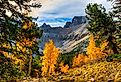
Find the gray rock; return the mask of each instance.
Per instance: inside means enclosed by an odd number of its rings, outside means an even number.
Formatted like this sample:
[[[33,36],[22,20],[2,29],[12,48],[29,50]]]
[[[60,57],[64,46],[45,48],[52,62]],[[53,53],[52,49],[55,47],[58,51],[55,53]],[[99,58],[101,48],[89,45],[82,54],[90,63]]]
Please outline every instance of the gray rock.
[[[85,16],[75,16],[72,20],[72,22],[67,22],[64,27],[51,27],[51,26],[46,24],[45,22],[41,27],[43,30],[43,34],[41,40],[40,46],[41,50],[43,50],[45,43],[48,42],[49,39],[52,39],[54,42],[56,46],[57,47],[61,49],[63,51],[64,51],[68,52],[72,50],[77,46],[79,46],[76,44],[80,44],[78,43],[86,39],[88,34],[87,28],[85,28],[89,26],[88,25],[87,20]]]
[[[66,22],[66,25],[65,23],[64,28],[69,28],[72,23],[70,22]]]

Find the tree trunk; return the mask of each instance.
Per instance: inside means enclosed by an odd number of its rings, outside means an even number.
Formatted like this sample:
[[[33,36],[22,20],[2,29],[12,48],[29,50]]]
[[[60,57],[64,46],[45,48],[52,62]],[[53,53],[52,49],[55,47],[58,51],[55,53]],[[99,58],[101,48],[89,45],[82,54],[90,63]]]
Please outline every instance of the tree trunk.
[[[119,54],[118,50],[117,49],[116,44],[111,40],[113,40],[112,36],[109,36],[108,41],[110,42],[111,46],[112,49],[114,54]]]
[[[28,75],[29,77],[31,73],[31,69],[32,61],[32,54],[30,54],[29,58],[30,56],[29,65]]]

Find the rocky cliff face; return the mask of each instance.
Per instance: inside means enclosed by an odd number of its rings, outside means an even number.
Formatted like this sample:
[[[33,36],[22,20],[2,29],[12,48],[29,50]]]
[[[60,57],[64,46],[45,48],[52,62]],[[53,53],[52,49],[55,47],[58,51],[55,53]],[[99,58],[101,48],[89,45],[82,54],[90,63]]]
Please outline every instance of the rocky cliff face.
[[[72,22],[66,22],[66,25],[65,23],[64,28],[69,28],[70,27],[71,28],[81,24],[83,24],[87,22],[87,18],[84,16],[74,16],[74,19],[73,17]]]
[[[85,36],[89,35],[88,34],[88,32],[86,28],[88,26],[86,17],[84,16],[75,16],[72,20],[72,22],[68,22],[63,26],[65,27],[51,27],[49,24],[48,26],[45,22],[41,27],[41,28],[43,31],[43,35],[41,39],[42,41],[40,44],[41,49],[43,49],[45,44],[45,42],[46,42],[50,39],[52,39],[54,42],[56,46],[57,47],[58,47],[63,51],[68,52],[72,50],[74,49],[72,48],[75,48],[77,44],[83,40],[83,38],[86,38],[84,37],[89,38]]]
[[[88,27],[88,23],[83,23],[85,24],[81,24],[74,27],[72,27],[77,29],[75,29],[71,32],[68,34],[66,39],[63,43],[62,47],[61,48],[63,52],[69,52],[73,50],[74,48],[78,47],[81,42],[89,38],[89,36],[87,35],[89,35],[88,31],[86,27]],[[84,46],[83,50],[85,48],[85,44]],[[82,47],[83,47],[83,46],[82,45]]]
[[[51,28],[51,26],[46,24],[47,23],[42,23],[44,24],[40,27],[43,29],[47,29]]]
[[[65,23],[64,28],[69,28],[72,23],[70,22],[66,22],[66,25]]]

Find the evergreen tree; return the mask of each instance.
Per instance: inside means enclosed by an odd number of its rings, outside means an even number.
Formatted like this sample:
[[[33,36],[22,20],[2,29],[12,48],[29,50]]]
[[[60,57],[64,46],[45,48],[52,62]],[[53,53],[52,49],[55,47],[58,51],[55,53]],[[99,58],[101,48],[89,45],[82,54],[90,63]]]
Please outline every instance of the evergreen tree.
[[[24,68],[29,68],[27,69],[25,69],[28,73],[29,76],[31,72],[32,54],[39,54],[39,43],[38,39],[40,39],[42,32],[40,28],[32,21],[32,17],[28,17],[27,15],[30,11],[31,13],[31,7],[41,7],[41,4],[38,4],[34,3],[30,5],[27,4],[32,0],[0,0],[0,59],[3,63],[2,64],[4,65],[4,61],[3,57],[7,59],[10,58],[11,60],[17,58],[15,59],[20,59],[24,61],[26,65],[25,65],[26,67]],[[11,14],[11,16],[8,16],[7,13],[10,12]],[[22,11],[26,11],[26,13],[22,13]],[[0,72],[0,75],[2,75],[2,72]],[[28,64],[29,62],[29,66]],[[10,64],[12,65],[14,64]],[[11,66],[13,67],[15,66]],[[8,68],[4,68],[6,69]],[[3,71],[4,69],[3,70],[0,71]],[[29,71],[27,70],[29,69]]]
[[[118,49],[121,54],[121,0],[109,0],[107,1],[112,1],[112,3],[113,7],[111,12],[110,12],[113,18],[116,29],[115,35],[116,39],[116,44],[118,45]]]
[[[100,43],[102,40],[106,40],[109,41],[109,45],[111,49],[112,49],[114,53],[119,53],[117,49],[117,45],[116,44],[113,40],[115,40],[115,37],[113,35],[116,30],[115,23],[114,25],[113,19],[110,15],[106,13],[106,9],[103,7],[101,6],[103,5],[94,4],[91,4],[87,5],[86,11],[87,15],[88,20],[89,18],[89,23],[90,27],[89,25],[88,30],[92,33],[94,33],[92,34],[96,37],[99,37],[97,38]]]
[[[119,19],[118,22],[121,22],[121,0],[109,0],[107,1],[112,1],[113,6],[113,10],[112,14],[113,16],[118,18]]]
[[[19,32],[21,29],[23,22],[22,24],[23,20],[24,20],[28,19],[29,21],[30,17],[26,17],[25,14],[24,15],[21,11],[23,10],[30,11],[30,7],[39,7],[42,5],[35,5],[37,4],[33,5],[27,5],[27,3],[28,3],[32,0],[1,0],[0,3],[1,4],[0,7],[0,21],[1,19],[0,24],[0,51],[4,51],[3,50],[7,52],[11,52],[13,50],[12,48],[8,49],[7,49],[3,47],[3,43],[8,44],[10,44],[11,47],[14,43],[15,45],[16,37],[18,36],[16,36]],[[11,16],[9,16],[5,13],[10,12],[11,14]],[[16,4],[17,5],[11,4],[11,3],[11,2]]]

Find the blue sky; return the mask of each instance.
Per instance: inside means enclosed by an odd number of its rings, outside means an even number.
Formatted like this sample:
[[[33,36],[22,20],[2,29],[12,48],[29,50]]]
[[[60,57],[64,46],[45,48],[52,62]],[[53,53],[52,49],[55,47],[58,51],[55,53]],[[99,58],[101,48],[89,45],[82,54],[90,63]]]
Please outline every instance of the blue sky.
[[[111,7],[111,3],[106,1],[107,0],[39,0],[41,1],[37,0],[42,4],[42,7],[40,9],[36,8],[38,9],[33,9],[32,16],[36,17],[39,16],[39,18],[37,22],[40,25],[42,25],[44,22],[51,25],[52,26],[62,26],[64,25],[66,21],[71,21],[71,19],[75,16],[85,16],[85,9],[87,4],[90,3],[94,3],[103,4],[107,10],[110,10],[112,6]]]

